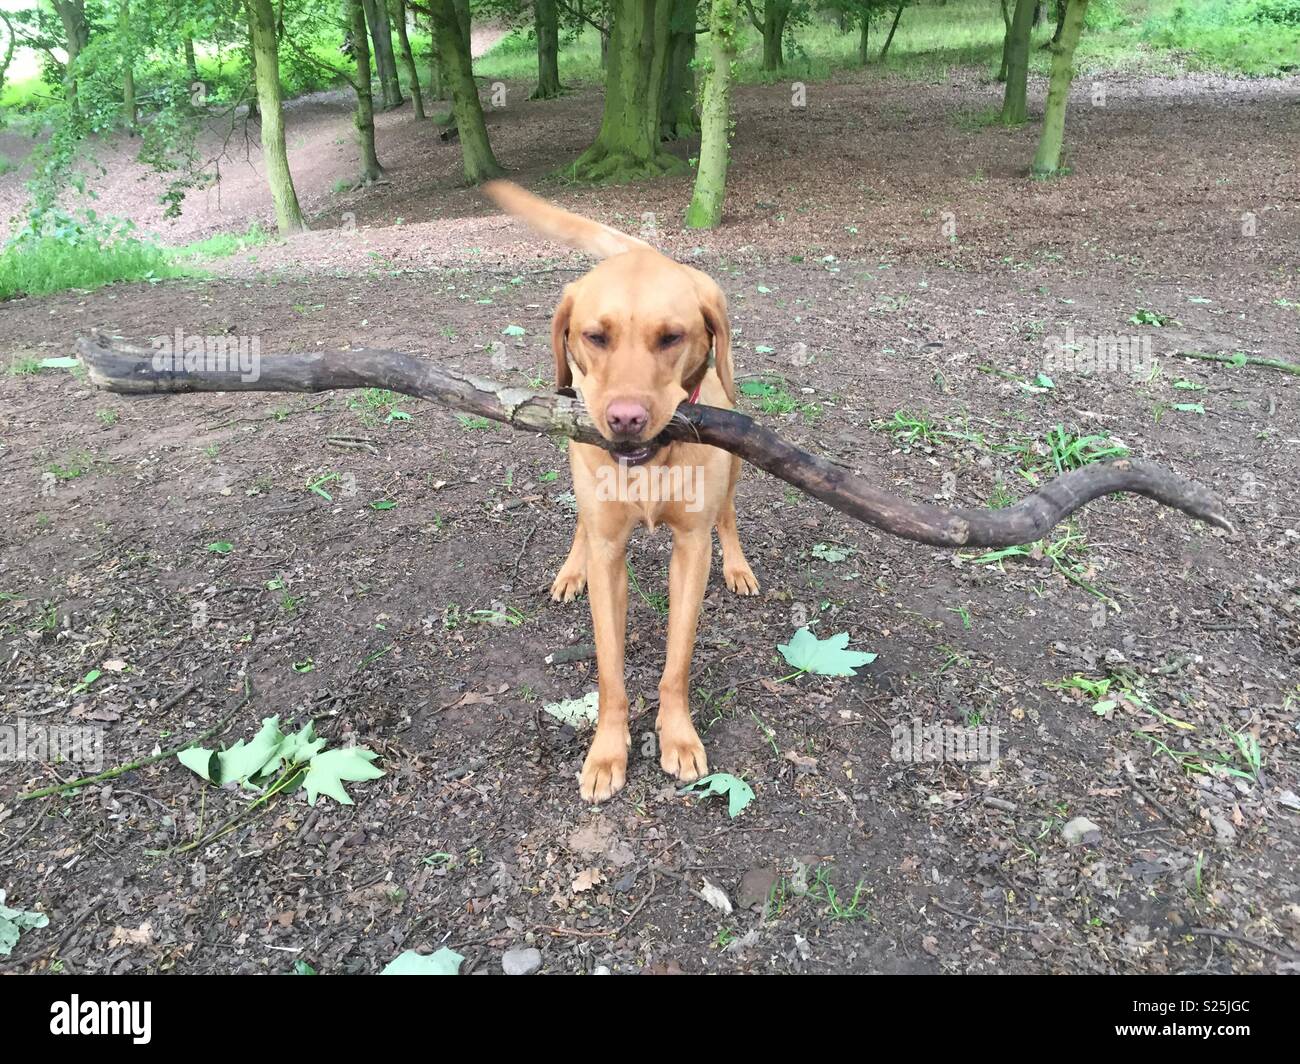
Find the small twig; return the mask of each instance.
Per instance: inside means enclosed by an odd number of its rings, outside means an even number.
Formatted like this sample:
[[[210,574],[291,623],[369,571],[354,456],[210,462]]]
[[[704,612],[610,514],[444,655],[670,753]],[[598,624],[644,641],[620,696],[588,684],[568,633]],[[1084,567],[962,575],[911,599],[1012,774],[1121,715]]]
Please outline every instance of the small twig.
[[[214,726],[201,734],[170,750],[91,776],[62,783],[17,796],[22,801],[39,798],[114,778],[173,756],[219,732],[252,697],[246,680],[244,700]],[[191,683],[181,692],[159,708],[161,712],[174,706],[198,687],[198,681]]]
[[[1189,351],[1179,351],[1175,353],[1179,357],[1228,364],[1234,366],[1250,365],[1300,375],[1300,364],[1289,362],[1279,359],[1248,356],[1240,353],[1229,355]]]
[[[1181,828],[1187,831],[1187,824],[1182,818],[1168,810],[1138,783],[1134,771],[1128,770],[1128,781],[1131,788],[1167,820]]]
[[[1282,958],[1288,961],[1293,961],[1297,959],[1297,954],[1277,949],[1269,945],[1236,932],[1207,928],[1191,928],[1185,933],[1189,934],[1237,942]]]
[[[996,922],[977,915],[965,913],[947,906],[932,897],[930,904],[948,914],[970,922],[982,924],[1005,931],[1025,932],[1032,933],[1044,930],[1042,926],[1023,926]]]
[[[526,535],[515,559],[512,571],[512,583],[517,580],[519,566],[530,542],[540,525],[535,524]]]

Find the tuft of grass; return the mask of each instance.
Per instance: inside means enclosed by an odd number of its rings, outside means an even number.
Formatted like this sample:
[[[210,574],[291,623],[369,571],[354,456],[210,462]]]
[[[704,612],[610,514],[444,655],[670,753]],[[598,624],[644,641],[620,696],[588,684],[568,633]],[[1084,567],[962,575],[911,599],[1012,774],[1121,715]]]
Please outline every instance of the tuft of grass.
[[[152,244],[133,238],[122,239],[108,244],[72,243],[53,236],[29,238],[9,245],[0,255],[0,301],[22,296],[41,296],[68,289],[92,289],[116,282],[150,280],[177,275],[164,250]]]
[[[267,243],[271,237],[259,224],[253,223],[245,233],[223,233],[167,251],[167,255],[174,260],[223,258]]]

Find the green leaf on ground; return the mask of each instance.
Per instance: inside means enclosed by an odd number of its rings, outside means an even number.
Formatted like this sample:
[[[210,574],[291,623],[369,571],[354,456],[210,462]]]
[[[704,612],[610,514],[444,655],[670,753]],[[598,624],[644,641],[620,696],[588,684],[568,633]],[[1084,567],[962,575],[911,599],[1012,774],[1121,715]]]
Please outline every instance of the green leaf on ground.
[[[378,755],[361,747],[349,747],[323,752],[312,758],[306,775],[303,781],[309,805],[315,806],[318,795],[324,794],[345,805],[354,804],[342,785],[344,781],[363,781],[377,779],[384,775],[383,771],[374,767],[371,763]]]
[[[42,913],[15,909],[5,905],[5,891],[0,889],[0,956],[9,956],[24,931],[46,927],[49,922],[48,917]]]
[[[696,793],[703,797],[714,795],[726,795],[728,799],[728,807],[729,817],[735,818],[755,799],[753,790],[743,779],[727,773],[715,773],[688,785],[680,790],[680,794]]]
[[[855,669],[869,664],[876,660],[877,654],[846,650],[849,637],[847,632],[838,633],[820,641],[806,627],[799,629],[789,643],[777,647],[787,662],[799,670],[821,675],[840,676],[856,676]]]
[[[430,955],[422,955],[413,950],[407,950],[387,965],[380,974],[385,975],[457,975],[464,957],[445,947]]]
[[[598,691],[593,691],[580,698],[545,704],[543,710],[558,720],[577,729],[596,724],[598,717]]]

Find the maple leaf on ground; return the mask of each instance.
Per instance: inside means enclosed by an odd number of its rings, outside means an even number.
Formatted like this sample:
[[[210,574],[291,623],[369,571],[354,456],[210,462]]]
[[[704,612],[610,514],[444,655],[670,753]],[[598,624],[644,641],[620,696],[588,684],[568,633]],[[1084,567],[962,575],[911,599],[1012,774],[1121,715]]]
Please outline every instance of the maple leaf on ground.
[[[314,756],[303,780],[309,805],[315,806],[317,796],[322,793],[345,805],[354,804],[342,785],[343,781],[360,781],[377,779],[383,776],[384,772],[370,764],[379,755],[360,747],[348,747],[324,752]]]
[[[387,965],[380,974],[385,975],[457,975],[464,957],[445,947],[430,955],[422,955],[413,950],[407,950]]]
[[[734,818],[754,800],[754,791],[745,781],[731,774],[725,773],[715,773],[689,784],[678,793],[699,793],[704,797],[715,794],[727,796],[729,817]]]
[[[876,658],[877,654],[846,650],[849,637],[847,632],[838,633],[823,640],[817,639],[807,627],[799,629],[788,644],[778,645],[778,649],[789,664],[802,672],[833,676],[856,676],[855,669],[872,663]]]

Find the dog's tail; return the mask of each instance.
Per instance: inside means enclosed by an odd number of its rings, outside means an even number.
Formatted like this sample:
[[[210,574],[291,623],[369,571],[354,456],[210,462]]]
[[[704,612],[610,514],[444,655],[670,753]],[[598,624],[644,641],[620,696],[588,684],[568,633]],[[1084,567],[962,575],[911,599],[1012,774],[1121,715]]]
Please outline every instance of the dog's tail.
[[[482,185],[483,191],[502,209],[526,222],[539,233],[566,245],[605,259],[629,251],[653,249],[650,244],[598,222],[573,214],[547,202],[509,181],[495,180]]]

